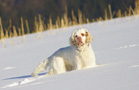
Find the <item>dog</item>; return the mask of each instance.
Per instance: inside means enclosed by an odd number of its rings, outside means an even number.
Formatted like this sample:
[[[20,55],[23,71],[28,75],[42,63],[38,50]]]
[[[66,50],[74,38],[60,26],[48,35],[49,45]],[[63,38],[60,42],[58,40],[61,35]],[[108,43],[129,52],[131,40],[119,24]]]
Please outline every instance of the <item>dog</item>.
[[[94,52],[92,48],[91,43],[93,39],[91,34],[89,33],[87,29],[81,28],[82,29],[78,29],[73,32],[70,38],[70,46],[62,48],[61,48],[58,50],[53,54],[45,60],[38,65],[34,70],[32,74],[32,76],[38,76],[39,73],[44,71],[44,70],[48,69],[48,73],[46,74],[50,75],[59,74],[69,71],[74,70],[80,70],[84,68],[94,67],[96,66],[96,62]]]

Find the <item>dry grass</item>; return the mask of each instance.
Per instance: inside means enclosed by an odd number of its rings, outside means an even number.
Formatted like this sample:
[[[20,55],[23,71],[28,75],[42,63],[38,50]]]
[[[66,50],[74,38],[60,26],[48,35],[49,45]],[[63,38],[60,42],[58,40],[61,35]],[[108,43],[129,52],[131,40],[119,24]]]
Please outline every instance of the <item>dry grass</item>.
[[[30,34],[29,23],[28,25],[28,20],[25,20],[25,22],[27,30],[27,34]]]
[[[55,24],[53,24],[51,15],[49,18],[49,22],[46,24],[45,24],[43,19],[42,19],[41,15],[35,16],[34,21],[34,31],[32,32],[37,33],[36,39],[39,39],[41,36],[43,31],[46,30],[50,30],[60,28],[76,25],[79,25],[92,22],[99,22],[105,20],[113,19],[113,16],[116,15],[118,17],[122,18],[122,17],[134,15],[135,19],[137,19],[136,15],[139,14],[139,1],[137,1],[135,2],[135,6],[134,10],[131,6],[123,13],[122,14],[120,9],[117,11],[113,11],[112,12],[111,7],[110,3],[108,6],[108,10],[106,9],[105,8],[105,13],[104,17],[100,17],[96,19],[90,20],[87,18],[85,16],[80,9],[79,11],[78,9],[78,17],[75,16],[74,11],[75,10],[71,10],[71,16],[73,17],[69,18],[68,16],[67,7],[65,7],[65,12],[63,16],[64,17],[60,17],[58,16],[55,22]],[[24,20],[23,17],[20,18],[21,22],[21,27],[16,28],[16,26],[12,26],[12,21],[10,18],[9,22],[9,26],[7,28],[3,29],[2,25],[2,21],[0,17],[0,35],[1,43],[3,47],[6,47],[5,39],[8,38],[10,43],[13,45],[15,45],[14,40],[13,41],[12,37],[22,36],[22,43],[26,42],[25,41],[25,34],[30,34],[31,33],[30,30],[28,22],[28,20]],[[27,32],[28,33],[25,33],[25,28]],[[130,17],[128,20],[130,21]]]
[[[1,43],[3,47],[6,47],[5,38],[5,36],[3,30],[1,18],[0,19],[0,33]]]
[[[113,13],[112,15],[111,5],[109,3],[108,7],[109,11],[110,19],[113,19]]]

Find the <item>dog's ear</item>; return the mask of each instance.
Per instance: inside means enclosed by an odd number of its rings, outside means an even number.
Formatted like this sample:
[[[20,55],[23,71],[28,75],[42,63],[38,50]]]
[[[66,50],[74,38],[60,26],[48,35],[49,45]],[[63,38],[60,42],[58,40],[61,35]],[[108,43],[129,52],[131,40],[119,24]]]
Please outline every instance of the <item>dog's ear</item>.
[[[74,45],[75,46],[76,45],[75,38],[75,32],[73,32],[69,40],[70,40],[70,44],[71,46]]]
[[[92,34],[87,31],[89,30],[86,30],[86,43],[91,43],[93,39],[92,35],[90,35]]]

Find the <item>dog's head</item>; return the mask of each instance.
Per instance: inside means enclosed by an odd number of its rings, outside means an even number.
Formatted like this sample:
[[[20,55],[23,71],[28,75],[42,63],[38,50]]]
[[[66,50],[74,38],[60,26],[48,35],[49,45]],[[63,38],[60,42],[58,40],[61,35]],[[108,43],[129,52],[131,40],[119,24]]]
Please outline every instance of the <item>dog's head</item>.
[[[78,47],[81,47],[92,42],[93,39],[91,34],[89,33],[87,29],[80,28],[82,29],[75,30],[72,34],[70,38],[70,44]]]

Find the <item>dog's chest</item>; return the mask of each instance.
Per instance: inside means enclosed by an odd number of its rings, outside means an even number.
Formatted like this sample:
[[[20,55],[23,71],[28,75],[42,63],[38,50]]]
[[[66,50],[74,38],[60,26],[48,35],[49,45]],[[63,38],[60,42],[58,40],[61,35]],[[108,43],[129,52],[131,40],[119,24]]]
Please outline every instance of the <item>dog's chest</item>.
[[[77,51],[75,54],[75,60],[79,60],[83,62],[85,62],[89,60],[90,56],[89,52],[87,51],[89,50],[84,50],[86,51]]]

